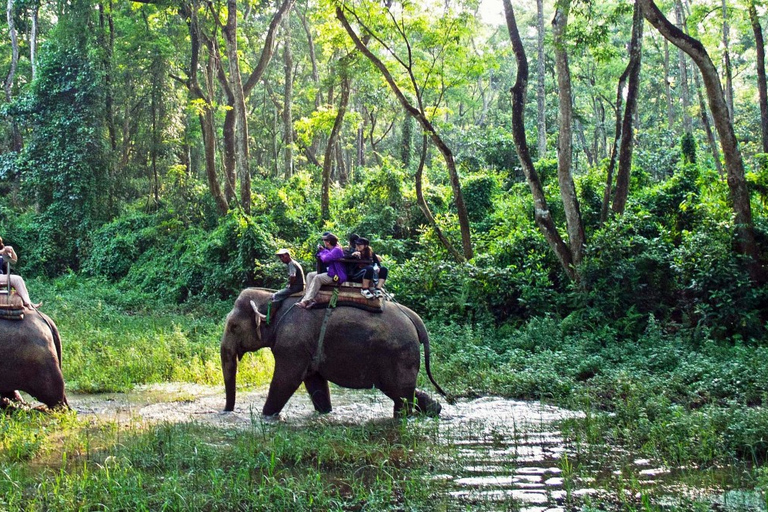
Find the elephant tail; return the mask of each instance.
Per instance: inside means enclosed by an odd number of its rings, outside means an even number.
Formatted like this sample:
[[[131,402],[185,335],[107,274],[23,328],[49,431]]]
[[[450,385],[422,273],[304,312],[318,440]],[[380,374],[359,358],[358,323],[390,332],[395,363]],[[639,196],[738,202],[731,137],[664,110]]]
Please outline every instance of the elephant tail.
[[[446,398],[449,403],[453,404],[456,400],[447,394],[436,382],[431,372],[430,361],[430,353],[429,336],[421,318],[409,309],[401,306],[400,308],[412,322],[417,331],[419,340],[424,347],[425,369],[429,379],[439,394]]]
[[[59,369],[62,369],[62,342],[59,330],[53,321],[46,315],[38,311],[36,311],[38,315],[42,318],[49,328],[51,332],[53,337],[53,341],[57,354]]]

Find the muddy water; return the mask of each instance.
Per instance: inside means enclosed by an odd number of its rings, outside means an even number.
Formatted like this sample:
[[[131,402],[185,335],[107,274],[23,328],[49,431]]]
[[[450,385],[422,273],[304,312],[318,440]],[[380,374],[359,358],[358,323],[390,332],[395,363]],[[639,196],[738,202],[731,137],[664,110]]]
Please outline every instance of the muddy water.
[[[690,485],[690,472],[673,471],[647,460],[623,454],[591,460],[564,441],[556,427],[557,421],[579,414],[536,402],[524,402],[491,397],[471,400],[465,398],[452,405],[444,404],[440,419],[421,420],[416,427],[437,430],[440,441],[456,447],[457,457],[437,462],[438,473],[435,477],[444,488],[451,510],[520,510],[530,512],[554,512],[577,509],[588,503],[614,503],[617,510],[634,505],[652,504],[658,507],[677,509],[694,500],[705,501],[720,510],[765,510],[765,501],[751,492],[711,490],[707,480]],[[80,415],[95,415],[104,419],[138,418],[153,422],[195,422],[227,428],[247,428],[260,419],[260,411],[266,397],[266,390],[239,392],[236,411],[222,414],[224,399],[222,388],[184,384],[164,384],[140,387],[130,394],[73,395],[69,401]],[[354,424],[385,420],[392,416],[392,402],[377,391],[331,388],[334,412],[323,416],[316,415],[306,394],[297,392],[283,411],[283,421],[297,425],[316,422],[334,424]]]

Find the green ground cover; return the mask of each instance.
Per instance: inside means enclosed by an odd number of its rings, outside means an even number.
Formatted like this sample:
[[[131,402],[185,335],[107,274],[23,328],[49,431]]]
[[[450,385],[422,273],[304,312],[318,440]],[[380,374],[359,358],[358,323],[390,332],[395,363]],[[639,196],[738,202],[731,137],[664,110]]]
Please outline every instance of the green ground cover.
[[[25,411],[0,416],[0,510],[235,510],[253,507],[263,510],[439,510],[439,483],[429,479],[435,456],[455,449],[408,422],[301,428],[263,424],[255,417],[249,433],[191,424],[122,423],[81,419],[71,412],[48,414]],[[619,446],[674,466],[740,468],[757,489],[768,485],[768,473],[763,466],[768,452],[768,414],[763,406],[768,394],[768,356],[766,349],[697,338],[694,333],[666,332],[651,322],[639,340],[624,340],[608,326],[597,332],[570,331],[565,323],[543,317],[515,330],[498,330],[430,321],[433,370],[438,382],[457,396],[497,395],[542,401],[584,411],[586,417],[568,420],[561,426],[570,443],[595,455]],[[51,281],[31,281],[34,295],[58,323],[64,342],[64,370],[70,392],[128,391],[135,385],[175,381],[221,385],[217,346],[228,304],[221,302],[162,308],[149,296],[121,292],[109,284],[70,276]],[[244,358],[239,382],[246,387],[266,385],[271,374],[271,359],[267,353]]]

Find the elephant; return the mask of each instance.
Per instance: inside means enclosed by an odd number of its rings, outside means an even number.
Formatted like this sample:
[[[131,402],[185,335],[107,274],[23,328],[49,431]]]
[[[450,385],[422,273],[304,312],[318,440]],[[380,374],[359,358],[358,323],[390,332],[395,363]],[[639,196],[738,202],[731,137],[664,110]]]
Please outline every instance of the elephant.
[[[61,368],[62,346],[59,330],[51,318],[39,312],[27,315],[21,320],[0,319],[0,398],[2,402],[20,401],[18,390],[26,392],[50,408],[61,407],[69,408],[65,393],[63,373]]]
[[[327,320],[324,337],[320,336],[327,309],[303,309],[293,306],[301,297],[288,297],[269,322],[262,312],[271,298],[271,291],[259,288],[248,288],[241,292],[227,318],[220,346],[221,360],[226,396],[225,411],[234,411],[238,362],[245,354],[268,346],[274,355],[275,369],[262,412],[265,418],[276,417],[303,381],[317,413],[329,413],[332,409],[328,382],[347,388],[360,389],[377,388],[394,401],[394,416],[416,412],[438,416],[442,406],[422,391],[415,389],[420,365],[420,343],[424,345],[425,369],[430,380],[440,394],[447,396],[432,377],[429,364],[429,337],[421,318],[408,308],[393,302],[386,302],[382,312],[373,312],[342,305],[335,308]]]

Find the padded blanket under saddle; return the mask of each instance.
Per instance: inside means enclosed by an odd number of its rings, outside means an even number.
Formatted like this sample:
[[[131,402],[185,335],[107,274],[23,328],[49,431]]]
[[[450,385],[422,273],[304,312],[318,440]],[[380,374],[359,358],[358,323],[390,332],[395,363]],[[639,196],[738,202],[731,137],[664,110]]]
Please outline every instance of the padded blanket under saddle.
[[[367,299],[361,295],[362,285],[358,283],[344,282],[340,287],[328,286],[321,286],[320,290],[315,298],[316,303],[316,307],[327,307],[335,289],[339,290],[338,294],[337,305],[355,307],[373,312],[382,312],[384,300],[383,298]]]
[[[24,319],[24,309],[21,297],[16,294],[0,293],[0,318],[18,320]]]

